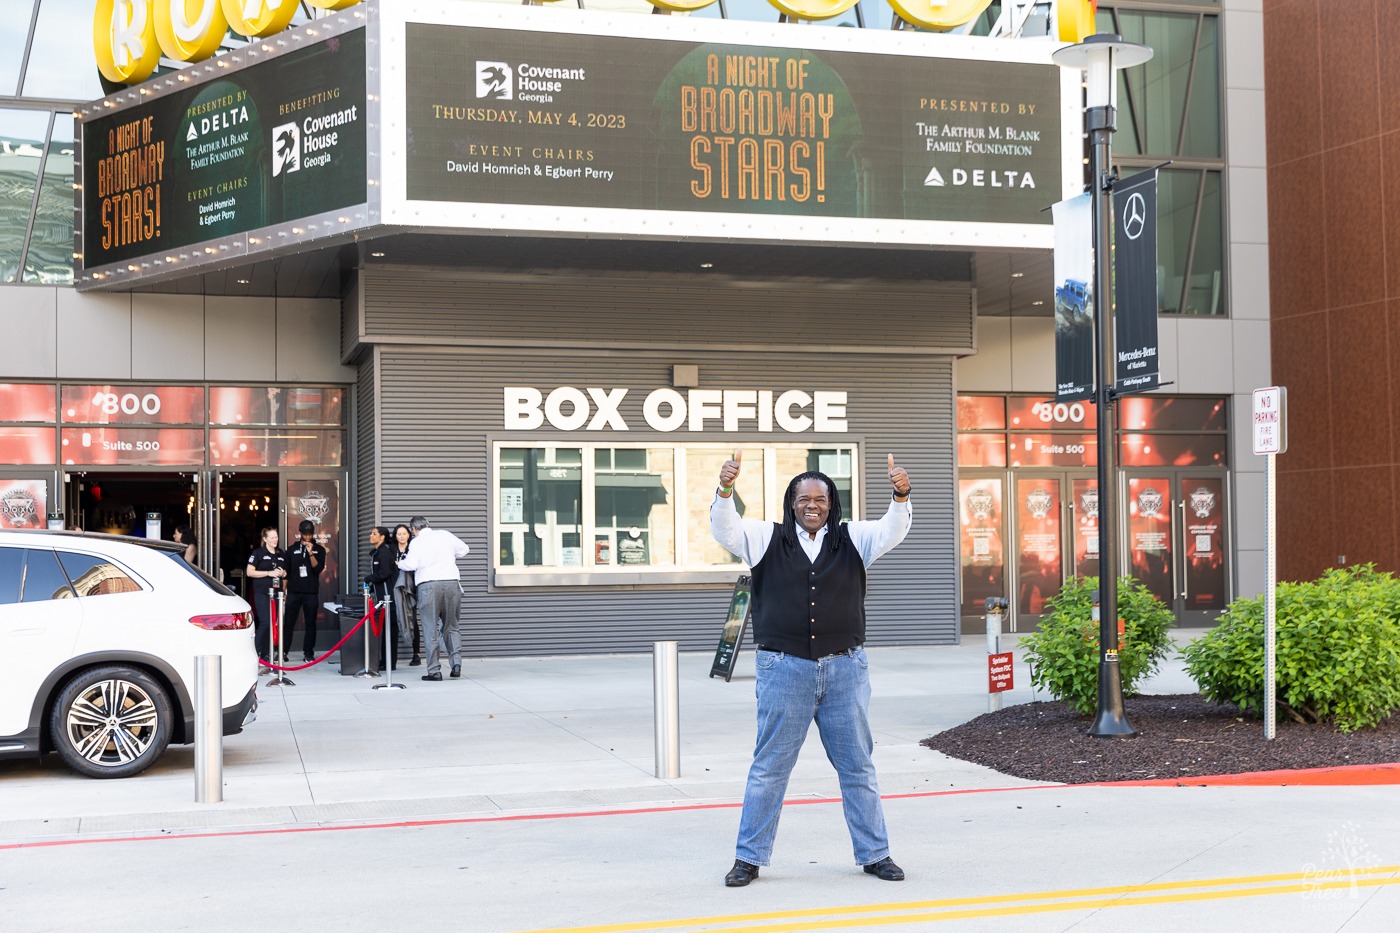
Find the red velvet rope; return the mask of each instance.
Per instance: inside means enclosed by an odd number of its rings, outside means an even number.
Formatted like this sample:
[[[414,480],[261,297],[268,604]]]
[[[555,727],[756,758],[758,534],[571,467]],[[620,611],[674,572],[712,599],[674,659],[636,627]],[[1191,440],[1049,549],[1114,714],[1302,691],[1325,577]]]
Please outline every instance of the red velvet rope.
[[[383,630],[383,610],[374,608],[371,601],[364,616],[338,642],[322,655],[309,662],[294,666],[282,666],[269,662],[259,662],[265,667],[278,671],[300,671],[311,667],[324,661],[338,650],[358,631],[369,621],[372,633],[377,637],[381,635]],[[274,637],[278,634],[274,628]],[[379,625],[375,624],[378,619]]]

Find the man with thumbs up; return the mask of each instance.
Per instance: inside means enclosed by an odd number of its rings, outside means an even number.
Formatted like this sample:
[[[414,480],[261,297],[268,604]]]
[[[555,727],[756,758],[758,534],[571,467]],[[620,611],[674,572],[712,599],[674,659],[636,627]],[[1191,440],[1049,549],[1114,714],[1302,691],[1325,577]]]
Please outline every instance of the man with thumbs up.
[[[726,887],[747,886],[769,862],[788,780],[813,719],[827,754],[839,775],[844,811],[856,859],[866,872],[887,881],[903,881],[904,873],[891,859],[881,801],[871,756],[874,743],[868,720],[870,689],[867,658],[864,651],[866,568],[904,539],[912,522],[909,476],[888,454],[887,473],[894,496],[883,518],[843,523],[837,486],[821,472],[805,472],[791,479],[785,495],[782,524],[740,518],[731,496],[741,470],[742,450],[722,466],[710,521],[715,540],[752,568],[752,619],[756,651],[757,739],[743,804],[734,865],[725,878]]]

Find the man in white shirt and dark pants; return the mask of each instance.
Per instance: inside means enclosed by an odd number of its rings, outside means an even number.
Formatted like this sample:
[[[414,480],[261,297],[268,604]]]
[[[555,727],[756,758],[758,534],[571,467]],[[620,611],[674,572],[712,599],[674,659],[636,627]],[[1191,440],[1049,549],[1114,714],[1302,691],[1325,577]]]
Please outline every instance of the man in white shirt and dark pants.
[[[427,648],[427,673],[420,678],[425,681],[442,681],[441,654],[445,647],[451,662],[451,678],[461,677],[461,650],[458,626],[461,604],[460,572],[456,561],[469,553],[469,546],[448,531],[431,528],[427,519],[416,515],[408,522],[413,539],[409,552],[397,563],[400,570],[414,571],[420,619]]]

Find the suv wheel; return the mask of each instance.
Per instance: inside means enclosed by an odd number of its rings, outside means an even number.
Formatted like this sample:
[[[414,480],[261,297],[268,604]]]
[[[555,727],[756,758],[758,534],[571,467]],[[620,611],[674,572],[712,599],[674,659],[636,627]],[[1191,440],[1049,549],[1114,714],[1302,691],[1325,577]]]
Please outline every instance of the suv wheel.
[[[130,667],[113,666],[88,669],[67,683],[58,698],[50,717],[50,735],[54,746],[68,766],[82,775],[99,778],[129,777],[145,770],[162,755],[170,740],[173,716],[171,703],[163,687],[146,672]]]

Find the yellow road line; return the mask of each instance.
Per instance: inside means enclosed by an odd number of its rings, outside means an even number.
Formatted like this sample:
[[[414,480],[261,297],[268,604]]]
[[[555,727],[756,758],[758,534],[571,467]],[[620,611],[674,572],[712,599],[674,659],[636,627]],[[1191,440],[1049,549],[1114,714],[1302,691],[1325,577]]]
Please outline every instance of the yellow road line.
[[[1318,881],[1284,885],[1278,882],[1299,881],[1318,876],[1316,872],[1285,873],[1052,891],[821,908],[542,929],[521,933],[628,933],[634,931],[689,929],[719,929],[749,933],[777,933],[861,926],[890,925],[1130,906],[1214,900],[1357,887],[1374,887],[1400,884],[1400,877],[1367,877],[1400,873],[1400,865],[1353,869],[1338,880]],[[767,921],[794,921],[799,919],[843,915],[857,915],[831,919],[763,924]],[[869,915],[911,910],[917,912],[874,917]],[[1143,895],[1155,891],[1170,891],[1179,893]],[[979,909],[949,910],[960,907],[975,907]]]

